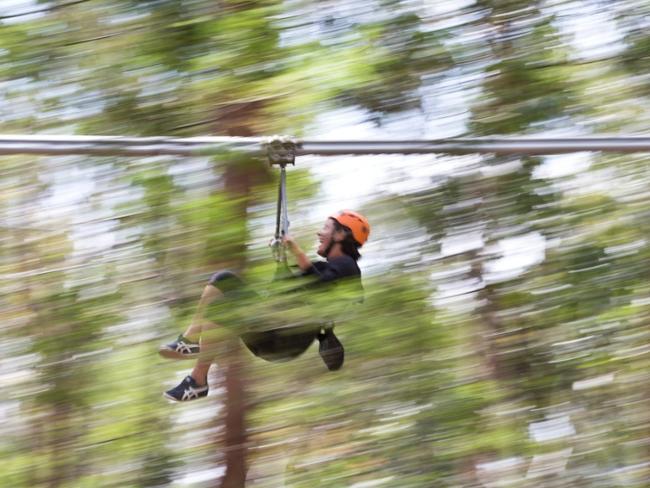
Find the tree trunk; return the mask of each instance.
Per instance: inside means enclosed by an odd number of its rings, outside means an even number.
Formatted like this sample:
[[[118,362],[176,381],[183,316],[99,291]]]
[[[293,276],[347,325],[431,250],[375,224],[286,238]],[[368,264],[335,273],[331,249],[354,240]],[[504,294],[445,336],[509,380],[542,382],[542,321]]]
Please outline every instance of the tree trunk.
[[[246,415],[246,393],[244,384],[245,376],[243,368],[243,359],[241,343],[235,339],[228,352],[224,378],[224,384],[226,392],[225,409],[225,456],[226,470],[220,484],[220,488],[241,488],[245,486],[247,467],[246,457],[247,452]]]
[[[222,362],[224,372],[222,381],[225,389],[225,412],[224,416],[225,430],[223,440],[226,468],[225,475],[217,486],[221,488],[240,488],[245,487],[247,467],[247,449],[246,416],[247,412],[244,359],[241,343],[236,337],[228,348],[228,352]],[[254,186],[268,180],[269,176],[268,166],[261,161],[246,159],[237,161],[227,166],[223,174],[225,192],[240,202],[237,218],[246,219],[248,207],[254,197],[251,191]],[[241,121],[254,119],[255,106],[248,104],[243,108],[238,106],[230,112],[226,111],[225,120],[221,120],[220,131],[233,136],[249,136],[253,132]],[[238,269],[243,269],[245,265],[246,236],[242,236],[240,249],[236,250],[236,257],[233,261]]]

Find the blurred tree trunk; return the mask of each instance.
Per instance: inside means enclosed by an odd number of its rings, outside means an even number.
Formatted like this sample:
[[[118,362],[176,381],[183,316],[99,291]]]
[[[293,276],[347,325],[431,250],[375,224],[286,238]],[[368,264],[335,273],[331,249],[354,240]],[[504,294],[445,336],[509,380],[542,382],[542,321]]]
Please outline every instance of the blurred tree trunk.
[[[238,338],[233,338],[226,348],[227,352],[222,361],[224,373],[222,379],[225,395],[223,451],[226,467],[225,475],[217,486],[221,488],[240,488],[245,486],[247,469],[247,435],[246,418],[248,410],[246,387],[247,378],[244,364],[243,347]],[[263,161],[246,156],[229,162],[223,173],[224,189],[229,196],[238,202],[235,218],[245,220],[247,216],[247,208],[255,196],[252,192],[252,188],[268,179],[269,173]],[[257,110],[262,107],[257,104],[235,104],[222,109],[223,117],[217,115],[217,133],[224,133],[230,136],[252,136],[255,132],[247,122],[255,119]],[[246,236],[243,234],[240,245],[231,261],[236,269],[243,270],[246,265]]]
[[[225,413],[224,456],[226,467],[225,475],[217,486],[221,488],[237,488],[245,486],[247,467],[246,398],[245,379],[245,372],[243,366],[243,353],[241,343],[234,339],[225,360],[226,364],[223,382],[226,393],[225,404]]]

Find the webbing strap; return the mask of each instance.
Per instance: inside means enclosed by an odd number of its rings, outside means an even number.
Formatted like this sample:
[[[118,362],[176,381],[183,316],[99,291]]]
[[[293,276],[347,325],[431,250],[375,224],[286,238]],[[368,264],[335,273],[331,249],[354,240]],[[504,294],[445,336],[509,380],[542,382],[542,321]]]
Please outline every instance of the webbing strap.
[[[286,180],[286,170],[285,165],[281,166],[280,179],[278,191],[278,195],[276,221],[276,227],[274,239],[272,246],[275,258],[278,263],[286,263],[287,259],[285,249],[282,244],[282,240],[288,233],[289,225],[287,205]]]
[[[280,176],[280,194],[282,211],[281,212],[281,227],[280,231],[281,233],[280,237],[283,237],[288,234],[289,227],[288,210],[288,206],[286,186],[286,170],[285,166],[282,166]]]
[[[265,141],[267,152],[267,156],[271,165],[280,165],[280,178],[278,192],[276,223],[275,235],[272,244],[273,253],[275,258],[278,263],[286,264],[287,258],[284,246],[282,244],[282,240],[288,233],[289,226],[287,197],[286,186],[286,164],[295,164],[296,142],[291,138],[284,136],[274,136]]]

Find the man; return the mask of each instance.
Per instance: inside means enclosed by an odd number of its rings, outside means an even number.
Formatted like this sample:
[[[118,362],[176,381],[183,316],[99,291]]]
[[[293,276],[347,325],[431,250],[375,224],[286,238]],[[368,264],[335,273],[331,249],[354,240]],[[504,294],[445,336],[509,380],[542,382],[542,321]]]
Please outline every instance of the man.
[[[317,234],[319,242],[317,254],[326,260],[311,261],[290,236],[285,236],[283,243],[294,257],[302,273],[300,276],[313,278],[301,288],[312,290],[320,289],[324,293],[333,293],[332,285],[345,281],[351,287],[361,293],[361,273],[357,263],[360,258],[359,250],[368,239],[370,227],[366,218],[357,212],[344,210],[328,217],[322,228]],[[159,352],[163,357],[175,359],[198,358],[191,373],[180,384],[164,393],[165,398],[175,401],[187,401],[203,397],[208,394],[207,374],[214,357],[216,342],[206,332],[217,326],[214,322],[206,318],[214,304],[220,300],[235,297],[253,297],[258,301],[262,299],[252,290],[248,289],[239,277],[229,271],[222,271],[213,275],[203,292],[195,315],[187,329],[173,342],[160,347]],[[330,371],[339,369],[343,362],[343,347],[334,334],[331,326],[322,330],[314,330],[312,325],[312,329],[294,333],[293,337],[285,332],[281,337],[276,330],[259,332],[239,331],[242,339],[252,352],[262,358],[270,351],[277,354],[277,349],[295,346],[298,355],[305,350],[316,337],[320,343],[320,353]],[[347,296],[356,294],[345,291]],[[296,345],[296,337],[300,344]]]

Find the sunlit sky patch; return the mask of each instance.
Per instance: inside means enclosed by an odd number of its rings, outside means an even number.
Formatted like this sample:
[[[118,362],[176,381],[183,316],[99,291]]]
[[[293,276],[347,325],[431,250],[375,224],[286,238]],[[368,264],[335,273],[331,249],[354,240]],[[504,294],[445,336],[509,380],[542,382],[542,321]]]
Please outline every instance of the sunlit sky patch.
[[[44,9],[46,5],[38,5],[35,0],[2,0],[0,10],[0,17],[5,16],[9,16],[20,15],[18,16],[4,19],[0,22],[8,24],[29,21],[43,16],[43,13],[30,13],[26,15],[21,15],[21,14]]]

